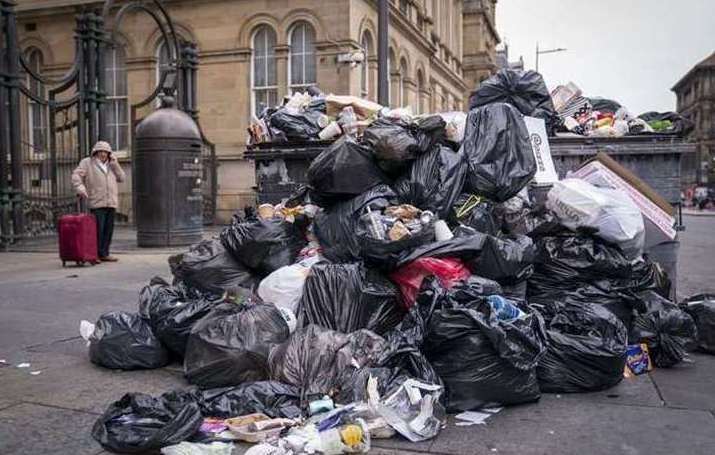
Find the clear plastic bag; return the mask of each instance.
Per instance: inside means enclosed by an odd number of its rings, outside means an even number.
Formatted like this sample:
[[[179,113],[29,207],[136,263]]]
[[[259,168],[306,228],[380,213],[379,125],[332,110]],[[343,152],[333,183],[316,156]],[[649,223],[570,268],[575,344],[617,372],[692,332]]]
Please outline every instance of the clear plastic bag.
[[[568,178],[554,184],[553,188],[549,191],[546,204],[547,208],[553,211],[563,225],[573,230],[581,228],[591,228],[598,231],[594,234],[609,242],[617,244],[628,258],[636,258],[642,254],[645,238],[645,229],[641,212],[628,196],[616,190],[597,187],[583,180]]]

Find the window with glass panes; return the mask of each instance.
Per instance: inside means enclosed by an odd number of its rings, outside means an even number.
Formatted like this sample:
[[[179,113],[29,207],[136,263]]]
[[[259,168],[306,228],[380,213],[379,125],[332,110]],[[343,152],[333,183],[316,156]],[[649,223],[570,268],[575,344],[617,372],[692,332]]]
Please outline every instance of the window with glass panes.
[[[120,46],[106,49],[105,60],[105,65],[107,101],[106,113],[107,129],[109,134],[108,139],[113,149],[118,150],[128,149],[129,142],[128,96],[127,85],[126,56],[124,47]]]
[[[43,153],[47,151],[47,126],[48,122],[47,111],[47,106],[36,102],[33,98],[28,98],[28,142],[32,153]],[[28,57],[27,62],[30,69],[36,74],[40,75],[43,63],[43,57],[42,53],[39,49],[33,48],[27,53]],[[44,99],[45,95],[45,88],[43,84],[32,76],[28,75],[28,87],[31,93],[40,99]]]
[[[274,30],[270,27],[266,25],[261,25],[255,32],[253,38],[252,75],[252,91],[253,95],[252,100],[253,112],[258,116],[265,107],[275,106],[278,101],[278,92],[276,72],[276,59],[275,55],[276,35]]]
[[[291,91],[300,91],[310,86],[315,84],[316,80],[315,37],[315,33],[313,27],[309,24],[305,22],[300,22],[292,27],[289,40],[290,49],[289,84]]]

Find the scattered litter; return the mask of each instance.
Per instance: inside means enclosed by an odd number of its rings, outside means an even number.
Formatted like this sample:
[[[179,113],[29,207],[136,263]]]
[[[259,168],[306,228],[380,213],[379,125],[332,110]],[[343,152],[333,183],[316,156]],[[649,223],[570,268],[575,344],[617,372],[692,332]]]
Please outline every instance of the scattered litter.
[[[455,426],[463,426],[482,425],[486,424],[486,420],[490,417],[499,412],[503,408],[482,408],[481,412],[477,411],[468,411],[460,413],[454,416],[456,420],[457,419],[462,420],[462,422],[456,422]]]
[[[163,455],[231,455],[234,448],[233,444],[221,442],[214,442],[207,444],[184,442],[179,443],[179,444],[162,448],[160,453]]]
[[[40,370],[36,370],[38,371],[33,371],[29,373],[34,376],[41,374],[43,372]]]
[[[21,363],[17,365],[17,368],[28,368],[32,365],[29,363]]]

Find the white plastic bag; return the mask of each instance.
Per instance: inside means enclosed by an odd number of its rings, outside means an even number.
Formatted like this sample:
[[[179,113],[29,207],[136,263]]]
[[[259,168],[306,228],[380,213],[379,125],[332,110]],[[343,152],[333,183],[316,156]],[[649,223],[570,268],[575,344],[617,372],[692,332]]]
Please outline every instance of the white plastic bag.
[[[446,112],[442,113],[439,113],[440,117],[446,122],[445,130],[446,138],[451,141],[459,144],[463,141],[465,132],[467,115],[463,112]]]
[[[567,178],[554,184],[553,188],[549,191],[546,204],[547,208],[553,211],[563,225],[573,230],[583,227],[588,227],[598,229],[596,235],[609,242],[619,245],[628,258],[635,258],[641,255],[643,249],[645,235],[643,218],[639,209],[627,195],[614,189],[596,187],[581,179]]]
[[[298,303],[302,295],[304,285],[311,267],[320,260],[320,256],[313,256],[294,264],[279,268],[262,280],[258,288],[258,294],[263,301],[274,304],[277,308],[285,308],[295,314]]]

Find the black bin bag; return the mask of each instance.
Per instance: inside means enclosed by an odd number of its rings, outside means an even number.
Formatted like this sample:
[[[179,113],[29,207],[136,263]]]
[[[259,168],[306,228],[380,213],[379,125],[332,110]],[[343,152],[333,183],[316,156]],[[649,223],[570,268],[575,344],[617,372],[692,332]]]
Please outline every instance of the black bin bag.
[[[478,107],[500,102],[507,103],[513,106],[524,115],[545,119],[547,131],[551,136],[560,123],[559,117],[555,110],[550,93],[541,74],[533,70],[523,71],[508,69],[501,69],[497,73],[481,83],[471,95],[469,101],[470,110]]]
[[[377,335],[367,330],[360,330],[347,335],[315,325],[310,325],[296,330],[288,340],[271,351],[269,362],[271,379],[299,388],[301,399],[315,395],[334,395],[340,392],[340,385],[345,383],[356,369],[373,366],[378,354],[384,349],[385,341]]]
[[[496,235],[500,229],[499,223],[494,213],[494,204],[487,199],[467,193],[463,193],[454,201],[449,219],[455,223],[459,223],[472,228],[478,232],[490,235]]]
[[[212,239],[203,241],[191,247],[187,252],[169,257],[169,262],[172,273],[176,279],[196,288],[218,294],[237,287],[242,287],[250,289],[256,286],[259,280],[242,264],[232,257],[218,239]]]
[[[329,329],[345,333],[350,333],[360,329],[367,329],[381,335],[399,323],[404,315],[402,308],[398,303],[400,294],[395,285],[377,271],[368,269],[360,263],[342,264],[328,264],[320,263],[312,267],[303,287],[303,294],[297,309],[298,326],[302,327],[311,324],[316,324]]]
[[[255,303],[247,300],[240,303],[231,302],[218,305],[194,326],[188,340],[184,361],[184,371],[188,382],[206,388],[233,386],[243,383],[268,379],[268,356],[271,349],[286,340],[289,334],[288,325],[278,309],[271,304]]]
[[[561,305],[554,317],[547,321],[547,349],[537,368],[537,375],[541,392],[558,393],[596,391],[609,388],[619,383],[622,379],[626,358],[627,340],[627,331],[622,322],[609,311],[601,306],[588,303],[573,302],[573,303]]]
[[[387,185],[378,185],[349,200],[318,213],[314,220],[314,231],[323,250],[323,255],[332,262],[352,262],[360,260],[362,256],[362,246],[356,234],[356,226],[358,225],[360,216],[365,213],[368,206],[373,210],[380,211],[391,205],[397,204],[397,197],[393,190]]]
[[[154,332],[164,346],[179,358],[183,358],[189,335],[193,326],[211,310],[221,300],[214,300],[215,295],[189,291],[181,284],[171,286],[158,276],[151,280],[150,284],[144,287],[140,293],[139,306],[141,316],[149,321]]]
[[[536,401],[540,396],[536,373],[537,364],[544,354],[544,324],[539,314],[523,307],[520,318],[513,319],[501,319],[485,297],[469,288],[469,283],[459,283],[449,290],[443,289],[436,280],[426,280],[426,284],[417,299],[417,306],[434,308],[428,322],[422,350],[445,385],[447,393],[447,406],[450,411],[468,410],[492,404],[507,405]],[[425,286],[432,291],[424,292]]]
[[[145,453],[158,450],[164,447],[177,444],[190,438],[197,433],[204,419],[197,404],[185,397],[178,399],[180,395],[169,393],[157,398],[141,393],[125,394],[120,400],[110,405],[95,423],[92,429],[92,436],[106,450],[118,453]]]
[[[463,150],[455,151],[448,147],[441,145],[435,145],[433,149],[422,155],[412,164],[408,173],[396,180],[393,186],[401,202],[410,204],[423,210],[430,210],[441,218],[448,218],[453,205],[460,194],[467,174],[467,163]]]
[[[639,311],[633,322],[633,327],[629,335],[630,344],[645,343],[648,347],[651,358],[655,366],[663,368],[671,367],[679,363],[687,357],[687,351],[695,348],[697,343],[697,329],[692,317],[668,300],[653,291],[647,291],[640,294]]]
[[[139,315],[120,311],[116,311],[103,314],[95,324],[95,329],[89,339],[89,356],[92,363],[108,368],[129,370],[138,369],[150,369],[163,367],[169,363],[169,356],[167,351],[153,332],[149,322]]]
[[[533,177],[536,171],[536,163],[531,146],[527,129],[521,114],[513,106],[503,103],[495,103],[472,110],[467,117],[465,136],[461,149],[468,161],[468,172],[464,188],[469,192],[484,196],[492,201],[501,202],[508,200],[524,188]]]
[[[265,276],[284,266],[291,265],[300,251],[307,243],[298,219],[293,223],[278,219],[266,220],[257,219],[241,222],[236,217],[231,225],[223,230],[220,236],[222,243],[226,249],[235,259],[260,275]]]
[[[270,116],[269,124],[271,128],[279,130],[289,140],[295,140],[302,141],[318,139],[318,134],[322,129],[319,124],[320,113],[316,111],[312,111],[308,110],[300,112],[291,112],[284,108],[278,110]]]
[[[254,413],[262,413],[273,418],[295,418],[301,415],[299,391],[296,387],[274,381],[258,381],[243,384],[233,387],[210,389],[198,392],[198,401],[203,415],[219,418],[229,418]]]
[[[326,207],[361,194],[374,186],[386,182],[387,178],[374,161],[369,149],[359,144],[349,136],[343,136],[325,150],[312,161],[307,173],[308,182],[311,188],[310,195],[312,201],[322,207]]]
[[[701,294],[692,296],[681,303],[681,307],[692,317],[696,325],[698,334],[698,348],[705,352],[715,354],[715,295],[709,294]]]

